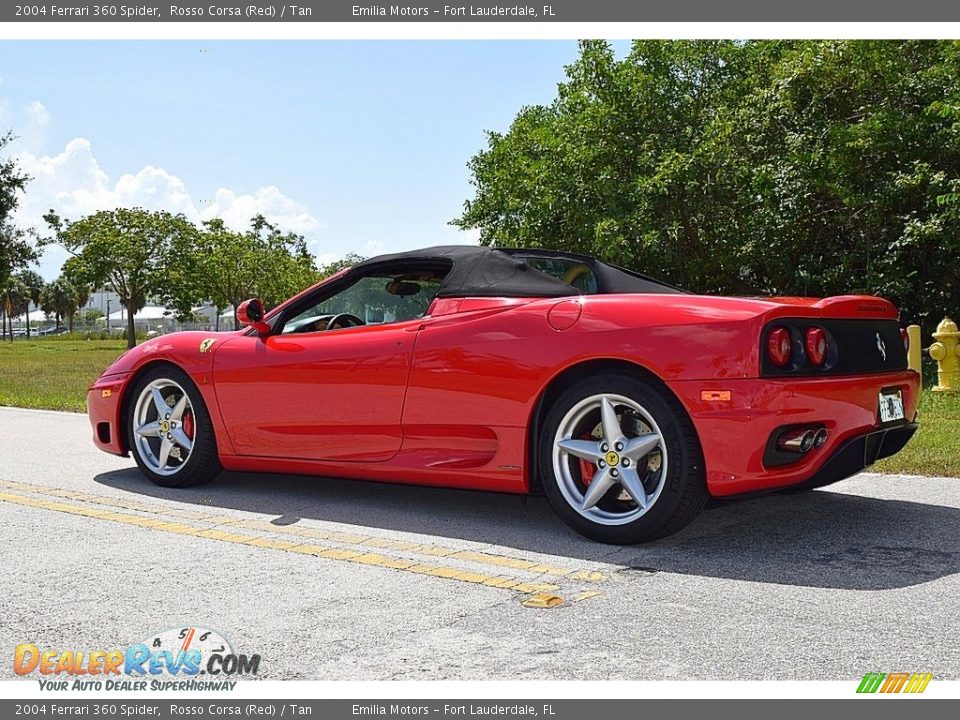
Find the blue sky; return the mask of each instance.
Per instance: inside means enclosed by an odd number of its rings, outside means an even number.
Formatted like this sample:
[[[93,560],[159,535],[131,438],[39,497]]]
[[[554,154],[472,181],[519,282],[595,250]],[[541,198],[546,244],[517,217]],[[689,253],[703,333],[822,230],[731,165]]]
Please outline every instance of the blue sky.
[[[256,209],[309,237],[313,253],[325,260],[352,251],[367,255],[447,242],[470,242],[475,238],[448,225],[471,193],[466,162],[484,143],[484,129],[504,130],[522,105],[550,102],[577,50],[575,41],[482,41],[76,42],[0,42],[0,129],[12,128],[21,138],[11,150],[35,177],[16,220],[23,224],[37,224],[47,207],[73,218],[102,207],[132,204],[183,212],[196,219],[218,214],[235,226]],[[40,266],[45,277],[56,275],[63,255],[52,251]]]

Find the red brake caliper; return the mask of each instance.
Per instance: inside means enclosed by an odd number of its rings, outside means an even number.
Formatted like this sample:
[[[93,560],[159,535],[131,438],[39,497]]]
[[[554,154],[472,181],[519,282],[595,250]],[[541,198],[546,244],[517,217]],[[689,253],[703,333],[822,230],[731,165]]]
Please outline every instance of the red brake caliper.
[[[589,486],[593,479],[597,468],[594,464],[587,460],[583,459],[579,459],[579,465],[582,481],[585,485]],[[586,434],[581,437],[581,439],[586,440],[592,439],[591,434]]]
[[[191,439],[193,439],[195,427],[194,426],[194,419],[192,413],[186,413],[183,417],[183,429],[185,434]]]

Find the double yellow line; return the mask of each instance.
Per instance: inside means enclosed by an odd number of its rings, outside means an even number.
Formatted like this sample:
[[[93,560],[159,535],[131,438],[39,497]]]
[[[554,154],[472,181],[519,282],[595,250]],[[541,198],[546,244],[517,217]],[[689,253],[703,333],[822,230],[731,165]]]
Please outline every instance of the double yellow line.
[[[582,586],[602,582],[608,577],[597,571],[564,567],[493,553],[459,549],[361,534],[306,527],[280,526],[261,520],[239,518],[151,503],[146,503],[28,483],[0,480],[0,502],[36,508],[135,526],[172,534],[188,535],[235,544],[309,555],[322,558],[390,569],[514,591],[526,596],[523,604],[530,607],[553,607],[564,603],[558,582],[581,587],[570,599],[575,602],[600,595],[596,590],[583,590]],[[454,560],[480,566],[519,571],[537,577],[529,580],[512,574],[481,572],[434,561],[424,562],[408,557],[412,554]],[[234,532],[238,530],[267,531],[269,535]],[[183,520],[207,524],[200,527]],[[371,552],[375,549],[390,553]]]

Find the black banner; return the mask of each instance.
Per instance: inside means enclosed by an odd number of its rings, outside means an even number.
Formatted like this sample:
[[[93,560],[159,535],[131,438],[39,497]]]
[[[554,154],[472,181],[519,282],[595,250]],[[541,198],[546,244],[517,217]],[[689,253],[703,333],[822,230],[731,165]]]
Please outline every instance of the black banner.
[[[345,2],[341,0],[300,0],[296,3],[234,0],[177,0],[173,2],[90,2],[71,0],[60,2],[27,2],[0,5],[0,22],[405,22],[675,22],[692,21],[715,22],[816,21],[844,22],[943,22],[960,20],[960,4],[933,0],[915,0],[909,3],[881,0],[870,2],[846,0],[809,0],[803,3],[784,3],[765,0],[678,0],[671,2],[624,0],[554,0],[531,2],[484,2],[469,4],[453,0],[447,5],[426,0],[400,3]]]

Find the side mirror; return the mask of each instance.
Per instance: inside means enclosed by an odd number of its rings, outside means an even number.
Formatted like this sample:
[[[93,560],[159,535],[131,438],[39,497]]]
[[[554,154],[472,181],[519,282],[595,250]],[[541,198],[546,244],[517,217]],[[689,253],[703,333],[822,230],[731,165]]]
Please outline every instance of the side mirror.
[[[261,336],[269,333],[271,329],[270,325],[263,321],[265,313],[262,301],[256,298],[246,300],[240,304],[236,311],[237,317],[242,325],[254,328]]]

